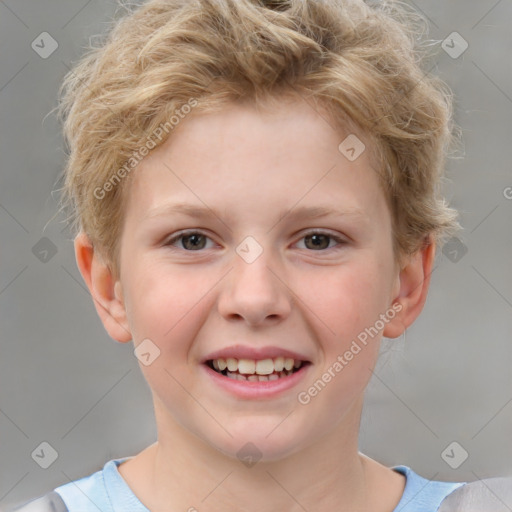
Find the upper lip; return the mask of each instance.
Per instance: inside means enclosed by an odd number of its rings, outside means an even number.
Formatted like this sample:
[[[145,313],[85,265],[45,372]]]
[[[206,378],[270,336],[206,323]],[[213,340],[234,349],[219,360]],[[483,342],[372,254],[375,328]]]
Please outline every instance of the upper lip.
[[[268,346],[257,348],[241,345],[237,345],[229,347],[212,352],[201,361],[204,363],[210,360],[222,358],[222,359],[233,358],[238,360],[243,359],[261,360],[266,359],[273,359],[280,356],[287,358],[291,358],[295,360],[310,362],[306,356],[297,353],[293,351],[275,346]]]

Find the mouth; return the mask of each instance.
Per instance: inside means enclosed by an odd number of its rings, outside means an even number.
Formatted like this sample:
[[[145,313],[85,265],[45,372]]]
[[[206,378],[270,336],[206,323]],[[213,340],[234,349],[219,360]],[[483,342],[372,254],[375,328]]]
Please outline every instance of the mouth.
[[[207,360],[204,364],[217,373],[233,380],[252,382],[274,381],[287,378],[312,363],[306,361],[280,356],[281,357],[262,359],[258,360],[254,359],[250,359],[220,358]]]

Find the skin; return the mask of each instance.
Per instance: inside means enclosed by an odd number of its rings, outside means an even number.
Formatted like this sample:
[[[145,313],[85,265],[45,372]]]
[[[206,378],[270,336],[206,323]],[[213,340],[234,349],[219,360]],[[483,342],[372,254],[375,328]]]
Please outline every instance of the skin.
[[[192,114],[173,131],[173,136],[140,163],[129,192],[120,249],[120,276],[116,279],[83,232],[75,240],[77,263],[90,290],[100,318],[111,337],[123,343],[133,340],[135,347],[148,337],[161,352],[151,365],[139,364],[153,395],[159,441],[118,467],[121,475],[142,503],[152,511],[198,510],[203,511],[358,511],[391,512],[400,500],[406,478],[358,452],[358,433],[364,392],[376,362],[381,337],[397,338],[416,318],[424,307],[434,256],[434,243],[427,244],[399,268],[392,252],[391,216],[367,149],[352,163],[337,148],[349,133],[333,129],[319,112],[297,98],[267,110],[248,105],[230,105],[218,114]],[[312,364],[302,384],[271,399],[238,399],[216,386],[200,367],[200,360],[211,352],[237,343],[253,346],[276,345],[306,355]],[[403,308],[306,406],[297,401],[297,392],[307,390],[349,347],[358,334],[375,323],[395,302]],[[359,211],[359,215],[331,215],[317,219],[293,217],[301,206],[325,206],[341,211]],[[181,202],[211,209],[204,218],[161,212],[164,205]],[[246,236],[252,236],[264,251],[249,265],[235,250]],[[249,441],[263,454],[261,460],[249,469],[235,455]],[[171,243],[170,238],[184,228],[198,230],[208,238],[199,237],[200,250],[190,250],[190,239],[179,238]],[[306,234],[313,229],[342,238],[343,244],[323,237],[318,248]]]

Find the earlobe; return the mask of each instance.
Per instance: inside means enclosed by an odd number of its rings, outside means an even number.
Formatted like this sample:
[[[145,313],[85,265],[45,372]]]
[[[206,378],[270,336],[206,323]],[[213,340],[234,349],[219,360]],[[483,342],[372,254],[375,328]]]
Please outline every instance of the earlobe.
[[[384,336],[390,338],[397,338],[412,324],[422,311],[426,300],[430,283],[430,278],[433,266],[435,253],[435,243],[430,235],[423,245],[417,252],[410,256],[408,260],[399,273],[399,291],[392,302],[401,304],[401,311],[386,326],[383,332]]]
[[[75,239],[74,243],[76,260],[78,267],[91,295],[97,312],[108,334],[114,339],[120,342],[129,342],[132,338],[127,320],[125,307],[121,291],[121,283],[114,280],[110,268],[97,253],[86,234],[82,232]]]

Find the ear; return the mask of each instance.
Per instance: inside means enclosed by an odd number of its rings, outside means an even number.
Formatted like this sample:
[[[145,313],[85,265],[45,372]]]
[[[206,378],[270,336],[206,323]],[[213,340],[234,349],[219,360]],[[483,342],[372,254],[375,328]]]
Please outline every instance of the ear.
[[[402,267],[397,278],[397,290],[394,298],[392,302],[401,304],[402,308],[396,316],[386,324],[383,335],[389,338],[397,338],[412,324],[422,311],[426,300],[430,282],[430,278],[433,266],[435,253],[435,243],[431,236],[427,236],[423,245],[417,252],[410,256]]]
[[[80,233],[75,239],[74,244],[76,260],[80,272],[88,287],[98,314],[109,335],[114,339],[120,342],[129,342],[132,338],[127,319],[121,289],[121,281],[114,281],[110,268],[96,251],[85,233]]]

